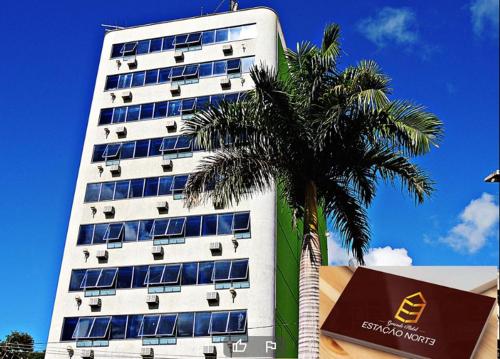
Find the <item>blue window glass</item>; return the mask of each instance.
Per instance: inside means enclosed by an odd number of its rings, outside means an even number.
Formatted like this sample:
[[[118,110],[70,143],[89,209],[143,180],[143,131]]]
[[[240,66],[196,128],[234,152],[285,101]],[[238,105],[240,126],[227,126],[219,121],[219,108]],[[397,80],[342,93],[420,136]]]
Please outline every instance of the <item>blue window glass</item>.
[[[229,29],[229,40],[232,41],[236,41],[240,39],[241,37],[241,27],[233,27]]]
[[[118,269],[117,282],[116,287],[120,289],[127,288],[131,288],[133,275],[133,267],[129,266],[130,267],[122,267]]]
[[[153,196],[157,196],[158,194],[158,185],[159,181],[158,177],[153,177],[155,178],[146,178],[145,185],[144,197]]]
[[[210,325],[211,313],[209,312],[198,312],[196,313],[195,314],[195,323],[194,336],[209,336],[209,329]]]
[[[184,66],[180,66],[172,68],[171,73],[171,77],[172,81],[178,81],[182,79],[183,78]]]
[[[227,102],[237,102],[238,98],[238,93],[232,93],[234,94],[229,94],[225,95],[224,100]]]
[[[91,318],[80,318],[72,336],[73,339],[84,338],[88,338],[94,319],[95,318],[89,317]]]
[[[121,51],[121,49],[123,45],[122,43],[118,43],[120,44],[115,44],[112,46],[111,57],[112,58],[120,57],[122,56]]]
[[[149,271],[145,283],[148,285],[158,285],[162,283],[162,277],[165,270],[165,266],[164,265],[161,265],[157,266],[151,266],[149,267]]]
[[[142,40],[144,41],[139,41],[137,45],[137,54],[147,54],[149,51],[149,47],[150,41],[148,40]]]
[[[227,332],[230,333],[244,333],[246,330],[246,312],[244,311],[234,311],[236,312],[231,312],[229,315],[229,319],[227,328]]]
[[[228,312],[213,312],[211,318],[210,333],[213,334],[222,334],[226,333],[229,314]]]
[[[124,223],[124,227],[125,231],[124,240],[126,242],[137,241],[139,222],[140,221],[129,221]]]
[[[197,282],[197,275],[198,263],[194,262],[196,263],[184,263],[182,266],[182,280],[181,284],[184,285],[195,285]]]
[[[111,200],[113,199],[115,184],[115,182],[104,182],[106,183],[102,183],[101,193],[100,194],[99,201],[104,201]]]
[[[127,316],[125,315],[117,315],[119,316],[114,315],[112,318],[111,322],[111,326],[110,339],[112,340],[121,339],[125,339],[126,329],[127,320]]]
[[[215,235],[216,235],[217,231],[217,215],[204,215],[203,217],[202,230],[202,236]]]
[[[121,241],[123,237],[124,232],[123,229],[123,223],[112,223],[108,225],[108,228],[105,234],[105,240],[110,241]]]
[[[241,61],[241,65],[242,73],[246,73],[251,71],[250,70],[254,64],[254,57],[249,57],[245,58],[242,58]]]
[[[215,39],[215,31],[213,30],[211,31],[204,31],[202,37],[202,44],[209,44],[214,43]]]
[[[250,215],[247,211],[246,213],[237,213],[234,215],[233,230],[236,232],[246,232],[250,230]]]
[[[87,202],[94,202],[98,201],[101,185],[99,184],[87,184],[85,196],[84,201]]]
[[[136,198],[141,197],[143,196],[144,184],[144,179],[132,179],[130,183],[130,190],[129,197],[132,198]]]
[[[206,63],[200,64],[199,70],[199,74],[200,78],[203,77],[208,77],[212,76],[212,71],[213,63],[209,62],[211,63]]]
[[[199,264],[198,279],[198,284],[210,284],[214,283],[212,278],[213,272],[214,262],[200,262]]]
[[[169,315],[161,315],[157,330],[157,335],[160,336],[170,336],[174,335],[174,332],[176,324],[177,318],[177,314],[171,314]]]
[[[159,76],[158,83],[165,83],[169,81],[170,81],[170,73],[171,69],[169,68],[164,68],[159,71]]]
[[[166,117],[167,114],[168,102],[164,101],[166,102],[160,102],[155,104],[155,108],[154,117],[157,118]]]
[[[145,104],[141,105],[141,110],[140,119],[151,119],[153,116],[154,104],[152,103],[150,104]]]
[[[126,338],[128,339],[139,338],[139,330],[142,322],[143,316],[144,315],[129,315],[128,318],[127,333]]]
[[[79,317],[67,317],[69,318],[64,318],[62,331],[61,336],[61,341],[69,341],[73,339],[73,334],[77,325]]]
[[[105,338],[107,335],[109,328],[111,317],[98,317],[94,319],[94,322],[92,328],[88,336],[90,338]]]
[[[202,33],[200,32],[196,32],[198,33],[190,33],[187,38],[186,43],[190,45],[194,45],[199,44],[201,43]]]
[[[113,109],[111,108],[107,108],[109,109],[102,109],[100,113],[99,123],[100,125],[111,124],[112,120],[113,113]]]
[[[229,276],[231,280],[244,280],[248,278],[248,260],[234,260],[233,259]]]
[[[154,237],[156,238],[160,237],[164,237],[166,233],[168,227],[169,219],[161,219],[163,220],[158,219],[156,221],[155,219],[154,226],[152,232]]]
[[[112,76],[108,76],[106,81],[105,88],[107,90],[116,89],[118,85],[119,76],[118,75],[114,75]]]
[[[166,232],[167,237],[168,236],[179,236],[183,235],[185,226],[186,218],[184,217],[180,217],[182,218],[174,218],[170,219],[168,228]]]
[[[153,139],[150,141],[149,156],[156,156],[161,154],[160,149],[161,144],[162,142],[162,138],[156,138],[158,139]]]
[[[127,117],[126,121],[128,122],[137,121],[139,118],[140,109],[140,105],[135,105],[137,106],[129,106],[128,109],[127,113]]]
[[[174,265],[166,265],[165,268],[162,279],[162,283],[167,284],[179,284],[180,280],[180,272],[181,266],[180,264],[176,264]]]
[[[198,73],[199,65],[186,65],[185,70],[184,68],[183,76],[187,78],[188,77],[190,78],[199,76],[198,75]]]
[[[85,268],[82,270],[73,270],[71,275],[69,291],[80,291],[81,289],[81,284],[86,272]]]
[[[141,327],[140,334],[142,336],[155,336],[160,317],[159,315],[145,315],[143,319],[143,322]]]
[[[129,186],[129,182],[127,179],[126,181],[122,181],[116,182],[115,192],[114,196],[114,200],[124,199],[128,198]]]
[[[216,34],[215,41],[217,42],[221,42],[228,41],[228,29],[218,29],[217,31],[216,29]]]
[[[138,241],[150,240],[152,239],[151,232],[154,222],[153,220],[144,220],[140,222],[139,231],[139,236]]]
[[[194,112],[196,104],[196,98],[189,98],[191,99],[186,99],[182,100],[182,107],[181,112],[184,113],[190,113]]]
[[[83,280],[81,284],[81,289],[92,288],[97,287],[97,283],[102,270],[99,269],[95,269],[91,270],[87,270]]]
[[[191,138],[187,136],[179,136],[179,137],[176,143],[175,148],[178,152],[185,151],[190,151],[192,147],[192,138]]]
[[[181,313],[178,315],[177,324],[177,336],[180,337],[188,337],[193,336],[193,335],[194,313]]]
[[[187,218],[186,225],[186,232],[185,236],[187,237],[194,236],[200,236],[200,234],[201,216],[191,216]]]
[[[221,75],[226,74],[226,61],[216,61],[218,62],[214,62],[213,76],[214,75]]]
[[[136,158],[141,158],[146,157],[148,156],[149,148],[149,140],[140,140],[136,142],[135,157]]]
[[[118,88],[122,89],[123,88],[128,88],[131,86],[132,76],[134,75],[130,74],[123,74],[119,76],[118,84]]]
[[[173,36],[163,37],[163,50],[169,50],[174,48],[174,41],[175,37]]]
[[[218,215],[218,223],[217,234],[219,235],[223,235],[232,234],[232,230],[233,214],[226,214],[222,215]]]
[[[130,141],[132,142],[124,142],[122,145],[122,147],[120,153],[120,158],[123,159],[129,159],[134,157],[135,143],[135,141]]]
[[[104,161],[104,158],[102,156],[107,145],[96,145],[95,144],[92,158],[92,162],[99,162]]]
[[[162,38],[155,38],[157,39],[152,39],[151,42],[150,48],[150,52],[157,52],[162,50]]]
[[[171,152],[175,149],[175,145],[177,141],[178,137],[176,136],[174,137],[165,137],[162,141],[162,143],[160,149],[161,152]]]
[[[134,268],[134,272],[132,286],[134,288],[143,288],[144,286],[145,279],[149,268],[148,266],[135,266]]]
[[[117,270],[117,268],[106,268],[101,271],[101,274],[98,281],[97,286],[101,288],[112,287],[116,278]]]
[[[121,144],[120,143],[116,143],[114,144],[108,144],[103,152],[103,153],[102,157],[106,159],[107,160],[111,159],[115,159],[119,158],[121,148]]]
[[[132,87],[144,86],[145,76],[145,72],[136,72],[133,74],[132,83]]]
[[[186,34],[181,34],[183,35],[179,35],[175,36],[175,46],[177,47],[181,47],[185,45],[187,40],[188,35]]]
[[[81,245],[86,244],[92,244],[92,240],[94,228],[94,225],[90,224],[88,225],[81,225],[79,229],[77,244]]]
[[[115,108],[113,116],[113,123],[120,123],[125,122],[126,118],[126,114],[127,108],[125,107],[118,107],[120,108]]]
[[[208,96],[204,96],[202,97],[198,97],[197,99],[196,108],[197,110],[204,109],[208,108],[208,107],[210,103],[210,97]]]
[[[94,231],[93,244],[100,244],[105,243],[104,236],[106,232],[108,225],[106,224],[96,224],[95,227]]]
[[[214,266],[213,279],[215,281],[227,281],[229,278],[231,263],[230,261],[217,261],[219,262],[215,262]]]
[[[128,56],[136,54],[137,46],[137,42],[132,42],[130,43],[125,43],[122,47],[121,52],[123,56]]]
[[[168,106],[168,116],[180,116],[181,102],[180,100],[176,100],[174,101],[169,101]]]
[[[158,73],[158,69],[154,69],[156,70],[150,70],[146,71],[145,84],[153,84],[157,83]]]
[[[168,195],[172,193],[171,191],[171,187],[173,179],[174,178],[170,176],[166,176],[164,177],[160,177],[159,190],[158,195]]]
[[[227,73],[239,73],[241,68],[241,63],[240,59],[232,59],[227,61]]]
[[[186,175],[182,175],[178,176],[175,176],[171,187],[173,192],[178,193],[182,192],[184,189],[188,180],[188,176]]]

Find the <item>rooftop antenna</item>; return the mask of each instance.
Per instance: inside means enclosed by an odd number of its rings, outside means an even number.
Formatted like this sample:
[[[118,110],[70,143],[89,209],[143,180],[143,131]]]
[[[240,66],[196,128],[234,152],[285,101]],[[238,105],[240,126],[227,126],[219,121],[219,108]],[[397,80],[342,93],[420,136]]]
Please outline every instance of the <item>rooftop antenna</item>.
[[[120,26],[104,24],[100,24],[102,25],[100,26],[104,28],[106,32],[118,30],[124,29],[126,27]]]

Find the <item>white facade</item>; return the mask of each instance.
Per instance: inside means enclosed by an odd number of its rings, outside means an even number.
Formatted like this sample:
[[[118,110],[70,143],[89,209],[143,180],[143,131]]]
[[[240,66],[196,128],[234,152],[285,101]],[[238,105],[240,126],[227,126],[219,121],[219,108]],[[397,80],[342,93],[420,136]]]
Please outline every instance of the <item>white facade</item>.
[[[172,172],[165,172],[161,166],[162,156],[121,160],[119,176],[112,176],[109,165],[91,162],[94,145],[175,135],[165,129],[167,119],[161,119],[104,125],[98,123],[101,109],[230,92],[244,91],[252,88],[252,81],[247,73],[231,80],[231,90],[221,90],[220,77],[201,78],[198,83],[182,85],[180,96],[172,96],[169,83],[112,91],[104,91],[107,76],[122,73],[254,55],[256,64],[263,62],[272,66],[277,65],[277,38],[280,31],[276,13],[264,7],[122,29],[109,32],[105,36],[89,118],[70,220],[51,324],[46,358],[68,357],[67,347],[74,349],[74,358],[81,358],[83,348],[77,346],[75,341],[60,341],[64,318],[71,317],[235,310],[247,310],[247,335],[272,336],[274,332],[275,314],[275,268],[276,194],[272,192],[256,196],[234,208],[214,209],[214,205],[205,205],[187,210],[182,200],[173,200],[171,195],[156,197],[125,199],[106,202],[84,203],[87,183],[191,173],[204,152],[194,152],[193,157],[174,159]],[[96,268],[248,258],[250,288],[236,290],[234,301],[228,289],[219,290],[220,301],[218,306],[208,306],[205,293],[216,290],[213,284],[183,286],[180,292],[159,294],[158,309],[149,309],[146,302],[147,288],[117,289],[115,295],[101,296],[101,310],[95,313],[89,306],[90,298],[84,296],[84,292],[68,291],[72,269]],[[231,235],[187,238],[183,244],[164,245],[164,257],[156,261],[151,254],[152,241],[124,243],[122,248],[107,249],[105,244],[81,246],[76,244],[80,225],[202,214],[234,212],[250,210],[251,226],[251,238],[239,240],[239,247],[234,251]],[[176,62],[173,50],[136,56],[137,68],[131,70],[124,61],[118,68],[116,59],[109,59],[113,44],[240,25],[256,24],[256,37],[232,42],[211,44],[194,51],[185,52],[183,63]],[[204,345],[217,346],[217,358],[223,357],[223,343],[213,344],[211,337],[178,338],[176,345],[154,345],[155,357],[175,358],[189,355],[202,358]],[[84,348],[93,350],[94,357],[139,357],[143,346],[141,338],[110,341],[108,346]],[[220,240],[223,250],[220,256],[214,257],[209,249],[209,243]],[[156,206],[161,200],[169,202],[168,213],[160,215]],[[109,255],[106,263],[100,263],[96,257],[97,251],[106,249]],[[104,207],[112,205],[116,213],[113,218],[105,218]],[[121,96],[124,91],[132,92],[132,100],[124,104]],[[116,128],[126,126],[126,138],[118,138]],[[233,54],[223,54],[223,44],[232,44]],[[176,134],[180,133],[182,122],[179,116],[174,118],[178,125]],[[81,305],[77,306],[76,296],[82,299]],[[103,167],[102,174],[97,166]]]

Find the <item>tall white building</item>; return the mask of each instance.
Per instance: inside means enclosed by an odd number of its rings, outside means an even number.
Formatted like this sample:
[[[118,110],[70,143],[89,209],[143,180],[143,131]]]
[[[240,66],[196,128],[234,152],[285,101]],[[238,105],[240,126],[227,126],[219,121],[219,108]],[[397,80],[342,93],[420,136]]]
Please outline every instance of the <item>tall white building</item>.
[[[289,211],[277,198],[277,190],[259,195],[232,208],[219,208],[211,204],[187,210],[184,205],[182,192],[188,176],[206,154],[181,135],[182,121],[198,109],[221,100],[235,101],[254,86],[248,72],[252,65],[262,63],[275,67],[283,57],[284,42],[276,13],[266,8],[255,8],[108,31],[105,35],[76,187],[50,330],[46,358],[81,357],[107,358],[112,357],[204,358],[227,357],[226,342],[257,336],[281,336],[286,346],[279,348],[279,357],[294,357],[296,352],[297,322],[297,284],[299,237],[291,228]]]

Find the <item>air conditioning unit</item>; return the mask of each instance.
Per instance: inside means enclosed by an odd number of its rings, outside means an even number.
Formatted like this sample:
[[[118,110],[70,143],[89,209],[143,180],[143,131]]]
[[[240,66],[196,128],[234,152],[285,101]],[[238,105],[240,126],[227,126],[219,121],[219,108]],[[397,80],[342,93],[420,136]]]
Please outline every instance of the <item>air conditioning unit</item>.
[[[123,58],[123,63],[128,65],[129,68],[133,68],[137,67],[137,59],[134,57],[130,57],[128,58]]]
[[[108,251],[106,250],[97,250],[96,253],[96,258],[100,259],[104,259],[107,260],[108,258]]]
[[[141,348],[141,357],[144,358],[154,358],[154,349],[150,347],[144,347],[146,348]]]
[[[132,99],[132,92],[130,91],[124,91],[119,95],[122,97],[123,101],[131,101]]]
[[[173,161],[170,159],[162,159],[162,161],[161,165],[164,170],[172,170],[173,168]]]
[[[115,175],[119,175],[121,172],[121,166],[117,164],[115,164],[110,166],[110,170],[111,174]]]
[[[101,307],[102,303],[100,298],[94,297],[93,297],[89,299],[89,306],[94,308],[99,307]]]
[[[176,121],[173,119],[168,119],[165,121],[165,125],[167,129],[167,130],[171,131],[175,131],[177,127]]]
[[[87,359],[91,359],[94,358],[94,351],[91,349],[83,349],[81,352],[81,358]]]
[[[217,354],[216,346],[212,345],[207,345],[209,346],[203,346],[203,353],[205,357],[205,358],[209,358],[211,359],[216,358]]]
[[[212,253],[213,254],[218,254],[222,252],[222,246],[221,242],[211,242],[209,246],[210,250]]]
[[[159,201],[158,203],[157,201],[156,208],[159,210],[157,211],[162,211],[164,212],[168,211],[169,206],[167,201]]]
[[[103,213],[110,216],[115,214],[115,210],[114,206],[105,206],[103,209]]]
[[[174,58],[176,62],[180,62],[184,60],[184,51],[180,50],[175,50],[174,57]]]
[[[158,304],[159,302],[159,296],[154,294],[151,294],[146,296],[146,303],[149,304]]]
[[[224,46],[223,44],[222,50],[225,56],[226,55],[231,55],[233,52],[233,48],[231,44],[225,44]]]
[[[180,95],[181,91],[180,85],[178,84],[172,84],[170,90],[171,94],[175,96],[176,95]]]
[[[162,246],[153,246],[151,250],[152,255],[155,256],[163,256],[164,254],[164,250]]]
[[[206,298],[209,304],[218,303],[219,301],[219,293],[215,291],[211,291],[206,293]]]
[[[224,77],[220,80],[220,84],[222,89],[230,89],[231,87],[231,82],[229,78],[228,77]]]
[[[127,134],[127,130],[125,126],[118,126],[115,131],[115,133],[119,136],[126,136]]]

